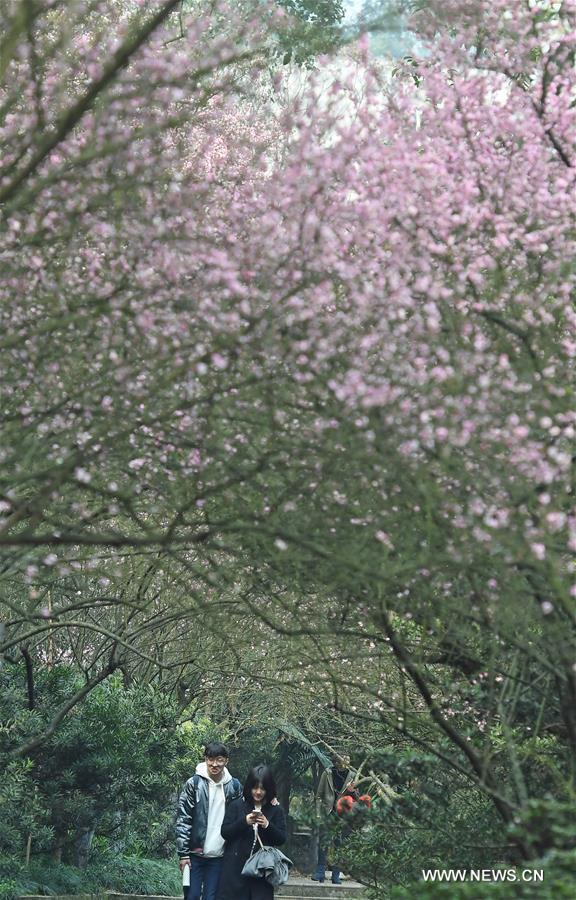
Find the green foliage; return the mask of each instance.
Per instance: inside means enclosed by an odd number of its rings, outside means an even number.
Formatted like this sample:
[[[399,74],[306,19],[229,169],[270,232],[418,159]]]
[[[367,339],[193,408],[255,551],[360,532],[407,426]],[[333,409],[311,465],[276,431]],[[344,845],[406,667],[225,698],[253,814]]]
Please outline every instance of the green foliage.
[[[308,66],[314,65],[314,60],[318,55],[330,53],[341,45],[345,38],[342,22],[345,14],[345,7],[342,0],[277,0],[277,4],[287,13],[284,22],[278,23],[271,27],[270,35],[273,38],[270,45],[271,59],[275,62],[287,63],[291,61]],[[274,7],[264,0],[236,0],[235,6],[248,17],[256,11],[258,15],[267,16]],[[214,34],[225,32],[229,24],[225,16],[216,9],[211,14]],[[192,11],[198,4],[198,0],[185,0],[183,10]]]
[[[168,895],[179,895],[181,891],[181,880],[176,863],[172,861],[158,861],[108,853],[110,854],[97,856],[83,872],[72,866],[33,860],[28,868],[9,857],[0,858],[0,900],[10,900],[26,894],[53,894],[94,893],[106,890],[122,893]]]
[[[280,5],[294,18],[280,38],[278,52],[285,64],[291,61],[310,65],[316,56],[334,51],[343,39],[341,24],[344,15],[344,6],[339,0],[279,0]]]
[[[305,21],[316,25],[325,26],[332,26],[338,23],[343,19],[345,11],[343,3],[339,0],[279,0],[280,5],[290,13]]]
[[[421,881],[416,885],[392,888],[390,892],[371,891],[367,894],[375,900],[383,900],[388,897],[392,900],[411,900],[416,896],[425,900],[504,900],[515,900],[520,897],[529,900],[561,900],[573,897],[576,872],[576,852],[572,854],[536,862],[505,871],[515,871],[515,881],[487,882],[475,882],[425,883]],[[532,871],[543,869],[543,881],[535,880],[523,880],[523,872],[527,871],[527,878],[533,878]]]
[[[353,832],[345,847],[346,866],[354,876],[366,881],[366,872],[378,886],[393,884],[410,884],[418,879],[423,868],[447,867],[456,868],[484,867],[494,865],[506,852],[502,828],[489,801],[477,793],[459,788],[445,793],[435,792],[435,796],[417,789],[405,794],[391,806],[379,801],[374,803],[366,826]]]
[[[344,847],[345,868],[362,881],[366,881],[369,872],[370,883],[378,887],[393,884],[411,884],[419,878],[423,868],[464,868],[493,866],[508,854],[506,832],[489,800],[456,778],[446,777],[438,767],[423,766],[418,777],[412,769],[411,786],[403,790],[399,799],[390,804],[378,798],[374,801],[365,826],[352,832]]]
[[[396,776],[403,767],[413,788],[402,794],[401,799],[388,807],[375,802],[366,826],[351,833],[345,842],[343,854],[346,869],[362,881],[369,884],[368,896],[374,899],[406,900],[415,896],[432,899],[445,897],[451,900],[481,900],[494,897],[504,900],[520,897],[550,899],[572,897],[576,868],[576,826],[573,803],[549,800],[529,803],[516,823],[508,829],[504,828],[487,799],[478,792],[458,786],[455,779],[444,779],[430,760],[414,758],[400,763]],[[424,882],[422,871],[435,870],[504,870],[507,876],[500,882]],[[556,848],[528,861],[519,856],[519,847],[522,842],[529,852],[536,850],[538,839],[541,846]],[[543,870],[544,880],[540,881],[531,873]]]
[[[290,723],[281,723],[280,729],[281,733],[281,740],[279,744],[280,751],[286,756],[286,762],[293,772],[300,774],[307,770],[313,763],[318,762],[324,768],[329,768],[332,762],[325,752],[298,728]]]
[[[65,861],[85,862],[94,833],[113,839],[116,852],[130,851],[165,854],[173,849],[172,821],[175,793],[196,764],[201,753],[194,728],[178,729],[179,710],[172,700],[149,685],[125,687],[120,677],[110,677],[69,713],[54,734],[24,760],[9,762],[0,792],[0,852],[10,852],[32,840],[32,854],[61,851]],[[3,735],[5,752],[45,728],[57,710],[82,682],[70,666],[60,665],[37,673],[34,712],[27,711],[22,672],[5,670],[0,677],[7,688],[2,700],[2,720],[13,722],[10,732]]]
[[[162,694],[148,686],[125,689],[119,679],[111,678],[92,692],[79,709],[67,719],[43,752],[35,755],[35,773],[40,793],[51,810],[53,827],[68,842],[79,829],[98,829],[100,833],[111,834],[117,830],[120,818],[128,831],[155,819],[165,807],[178,778],[177,760],[183,748],[176,731],[177,711]]]
[[[34,833],[36,843],[41,846],[47,846],[52,837],[52,831],[48,823],[49,812],[42,803],[33,785],[33,765],[31,760],[13,760],[4,765],[0,785],[0,853],[13,851],[16,846],[24,847],[27,835]]]
[[[18,896],[18,884],[12,879],[8,880],[3,878],[0,881],[0,900],[11,900]]]
[[[179,757],[178,768],[180,775],[180,780],[188,778],[200,759],[204,757],[204,747],[211,742],[219,742],[228,743],[230,735],[225,725],[219,725],[206,716],[195,716],[190,720],[186,720],[179,726],[178,731],[183,743],[185,750],[184,754]]]
[[[574,801],[559,801],[549,797],[541,800],[529,800],[518,819],[510,829],[512,836],[524,842],[530,847],[534,854],[545,852],[547,848],[554,848],[553,853],[571,852],[576,850],[576,822]]]

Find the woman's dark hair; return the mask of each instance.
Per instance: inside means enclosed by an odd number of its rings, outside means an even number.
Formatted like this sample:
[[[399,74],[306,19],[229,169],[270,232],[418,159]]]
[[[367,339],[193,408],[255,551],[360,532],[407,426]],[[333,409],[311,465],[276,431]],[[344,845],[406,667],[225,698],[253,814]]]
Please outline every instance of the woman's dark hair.
[[[243,794],[245,800],[250,804],[254,803],[251,792],[253,788],[261,785],[266,793],[265,802],[268,803],[276,797],[277,791],[275,781],[271,770],[268,766],[262,765],[256,765],[250,770],[244,783]]]

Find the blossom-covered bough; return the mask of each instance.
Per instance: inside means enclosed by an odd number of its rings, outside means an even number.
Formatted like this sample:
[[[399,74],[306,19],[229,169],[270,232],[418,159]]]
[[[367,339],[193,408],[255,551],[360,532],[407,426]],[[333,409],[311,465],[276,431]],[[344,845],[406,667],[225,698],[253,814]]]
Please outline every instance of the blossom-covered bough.
[[[413,24],[429,48],[388,79],[359,47],[348,74],[310,77],[308,92],[291,99],[277,72],[268,72],[269,31],[283,26],[276,10],[257,18],[199,6],[181,19],[169,15],[178,4],[96,4],[22,3],[19,12],[4,11],[1,199],[3,447],[2,527],[7,614],[5,652],[59,630],[92,628],[114,648],[113,666],[130,649],[151,665],[150,629],[177,624],[201,610],[208,629],[234,628],[246,609],[286,638],[287,657],[307,646],[308,671],[284,679],[299,686],[302,677],[351,714],[346,690],[367,697],[372,718],[408,734],[426,717],[454,750],[447,760],[488,793],[508,822],[522,802],[521,765],[503,768],[495,733],[547,728],[542,715],[528,726],[508,706],[500,684],[537,681],[536,702],[552,703],[562,747],[576,746],[576,675],[574,654],[576,517],[573,508],[575,285],[575,4],[453,1],[427,3]],[[185,637],[169,631],[175,670],[190,658]],[[478,711],[466,701],[471,679],[479,688]],[[398,686],[406,676],[414,689],[410,705]],[[353,666],[368,647],[375,663]],[[439,687],[438,672],[449,673],[450,691]]]
[[[202,371],[220,372],[221,354],[214,342],[214,298],[197,298],[196,274],[210,264],[203,254],[217,253],[218,224],[241,170],[234,160],[255,154],[248,120],[237,148],[227,139],[236,91],[231,71],[252,60],[256,72],[266,47],[263,22],[221,15],[214,3],[185,18],[178,3],[48,3],[12,5],[3,9],[3,160],[1,172],[3,286],[2,291],[3,474],[1,508],[6,618],[2,649],[10,660],[17,649],[51,636],[48,659],[56,648],[70,659],[78,630],[94,640],[83,648],[88,670],[93,660],[98,680],[118,665],[120,650],[133,649],[145,666],[157,661],[138,642],[149,618],[159,627],[157,589],[147,598],[160,544],[189,547],[204,537],[201,485],[197,485],[200,408],[207,408],[218,386],[210,381],[202,392]],[[232,309],[222,312],[221,332],[234,324]],[[225,157],[228,175],[221,184],[217,174]],[[133,623],[135,611],[142,611],[144,622]],[[109,614],[123,605],[133,613]]]

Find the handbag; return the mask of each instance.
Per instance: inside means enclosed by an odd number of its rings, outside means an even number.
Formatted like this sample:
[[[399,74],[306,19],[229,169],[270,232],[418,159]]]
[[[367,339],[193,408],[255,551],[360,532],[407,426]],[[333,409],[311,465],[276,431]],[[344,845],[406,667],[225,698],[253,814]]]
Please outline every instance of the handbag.
[[[292,861],[276,847],[264,846],[257,832],[250,856],[244,865],[241,874],[248,877],[262,878],[274,887],[287,883],[290,869],[293,865]],[[256,842],[260,843],[260,848],[254,852]]]

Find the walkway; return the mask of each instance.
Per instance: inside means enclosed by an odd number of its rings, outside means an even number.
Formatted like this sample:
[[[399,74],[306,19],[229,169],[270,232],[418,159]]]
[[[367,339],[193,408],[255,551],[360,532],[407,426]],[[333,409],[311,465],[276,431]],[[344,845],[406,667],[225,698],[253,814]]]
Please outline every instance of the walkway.
[[[321,884],[313,881],[309,877],[299,876],[291,876],[288,884],[277,889],[275,893],[275,900],[282,900],[292,898],[296,900],[329,900],[339,897],[343,900],[363,900],[364,896],[363,886],[357,882],[348,879],[342,882],[341,886],[332,885],[329,880]]]

